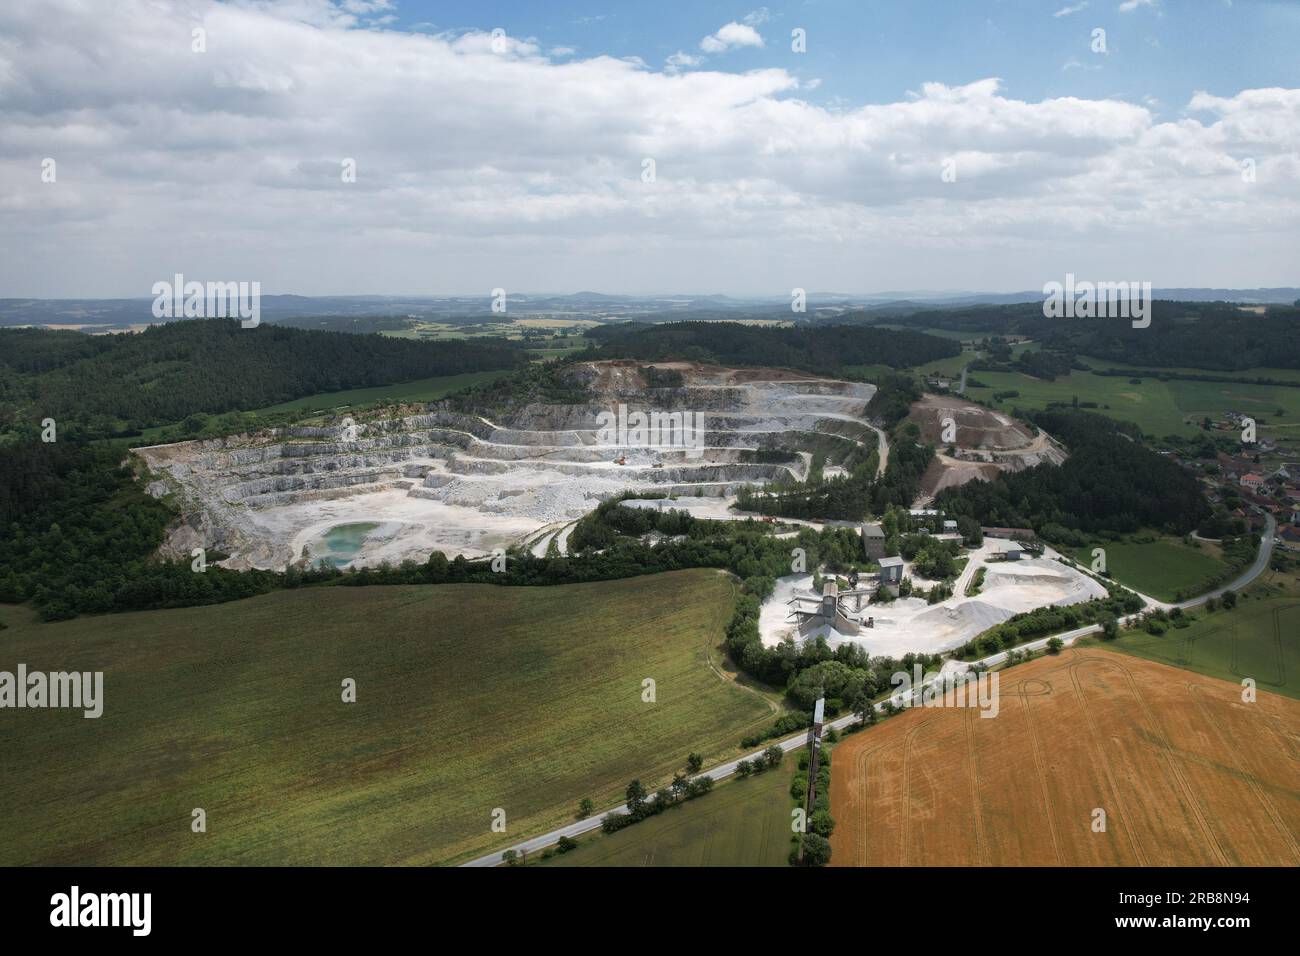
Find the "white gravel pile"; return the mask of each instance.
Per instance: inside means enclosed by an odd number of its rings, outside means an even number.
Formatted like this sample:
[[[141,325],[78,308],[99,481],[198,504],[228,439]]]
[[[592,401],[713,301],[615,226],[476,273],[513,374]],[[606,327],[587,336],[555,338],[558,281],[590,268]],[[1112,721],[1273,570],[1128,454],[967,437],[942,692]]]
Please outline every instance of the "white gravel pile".
[[[908,598],[864,608],[863,615],[873,617],[873,627],[854,637],[833,632],[827,637],[832,646],[847,641],[859,643],[873,655],[898,657],[908,653],[938,653],[958,647],[984,631],[1018,614],[1040,607],[1071,605],[1107,595],[1105,589],[1090,577],[1048,558],[988,563],[984,588],[972,598],[960,594],[932,606],[919,598]],[[792,624],[787,623],[789,599],[797,594],[812,594],[810,575],[780,577],[773,595],[761,607],[759,625],[764,645],[773,646],[796,633]]]

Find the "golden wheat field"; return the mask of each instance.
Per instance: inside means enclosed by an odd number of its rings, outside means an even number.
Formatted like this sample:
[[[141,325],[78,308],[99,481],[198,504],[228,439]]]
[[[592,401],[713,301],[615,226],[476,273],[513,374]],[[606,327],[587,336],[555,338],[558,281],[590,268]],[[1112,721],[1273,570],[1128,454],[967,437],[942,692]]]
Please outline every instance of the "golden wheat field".
[[[919,708],[845,739],[836,749],[832,777],[833,865],[1298,865],[1300,856],[1300,702],[1261,692],[1254,703],[1243,703],[1241,685],[1098,649],[1070,649],[1002,672],[999,715],[989,720],[970,708]]]

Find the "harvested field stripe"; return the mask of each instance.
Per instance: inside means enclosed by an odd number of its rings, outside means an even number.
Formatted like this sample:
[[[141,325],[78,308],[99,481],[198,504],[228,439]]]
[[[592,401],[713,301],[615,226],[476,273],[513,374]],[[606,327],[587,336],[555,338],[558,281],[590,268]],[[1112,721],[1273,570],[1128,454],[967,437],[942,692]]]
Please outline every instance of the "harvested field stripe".
[[[1118,673],[1126,683],[1138,707],[1150,722],[1150,714],[1141,698],[1141,694],[1133,683],[1132,675],[1117,661],[1090,656],[1074,666],[1077,671],[1092,666]],[[1167,749],[1168,745],[1162,735],[1158,724],[1151,723],[1152,735],[1159,741],[1158,748],[1164,758],[1162,762],[1172,771],[1172,766]],[[1207,834],[1204,820],[1198,807],[1189,805],[1188,809],[1201,832],[1202,842],[1212,845],[1212,836]],[[1182,779],[1171,772],[1166,782],[1171,784],[1171,790],[1180,791],[1185,803],[1187,798],[1186,785]],[[1133,781],[1135,788],[1138,781]]]
[[[929,721],[923,721],[910,731],[904,739],[903,752],[902,783],[902,825],[900,829],[900,866],[907,866],[910,837],[911,814],[909,801],[911,792],[911,783],[910,776],[912,759],[911,754],[913,741]]]
[[[1208,822],[1200,801],[1188,784],[1173,752],[1167,733],[1150,708],[1144,696],[1140,691],[1130,669],[1119,661],[1098,661],[1100,665],[1115,668],[1122,672],[1143,714],[1150,723],[1170,771],[1171,776],[1176,783],[1195,819],[1207,844],[1212,847],[1221,865],[1228,865],[1228,859]]]
[[[1144,714],[1158,732],[1170,770],[1184,794],[1203,832],[1212,846],[1222,865],[1227,865],[1229,861],[1215,833],[1210,825],[1199,797],[1190,786],[1174,752],[1168,735],[1138,688],[1132,672],[1126,665],[1117,662],[1114,664],[1122,670],[1142,709]]]
[[[976,860],[979,865],[989,865],[987,845],[983,832],[982,814],[972,723],[976,719],[975,708],[966,708],[964,719],[964,728],[970,767],[969,777],[972,803],[972,815],[975,837],[975,850]]]
[[[1055,857],[1058,864],[1065,864],[1061,851],[1053,803],[1050,796],[1048,779],[1041,752],[1041,748],[1030,707],[1029,701],[1030,695],[1026,688],[1030,681],[1022,680],[1016,685],[1029,734],[1031,749],[1041,790]]]
[[[1098,762],[1102,769],[1115,804],[1119,811],[1124,830],[1135,858],[1140,866],[1148,866],[1147,858],[1141,846],[1133,823],[1136,818],[1130,815],[1125,805],[1121,791],[1116,782],[1114,769],[1102,743],[1102,738],[1091,710],[1078,678],[1077,669],[1085,660],[1075,660],[1066,666],[1075,692],[1088,725]],[[1077,650],[1071,653],[1077,656]]]
[[[1189,694],[1207,724],[1211,726],[1224,751],[1230,755],[1241,776],[1259,801],[1269,819],[1285,843],[1290,846],[1292,857],[1300,864],[1300,849],[1294,836],[1283,823],[1281,816],[1272,800],[1260,785],[1258,780],[1245,766],[1236,749],[1223,733],[1218,722],[1214,719],[1204,698],[1209,689],[1205,685],[1188,681],[1187,686]]]
[[[867,822],[869,816],[868,809],[868,802],[864,791],[861,799],[855,809],[856,827],[858,834],[857,846],[860,859],[864,860],[868,859],[870,829]],[[883,748],[876,747],[861,752],[855,756],[853,765],[855,777],[866,782],[869,772],[869,761]]]

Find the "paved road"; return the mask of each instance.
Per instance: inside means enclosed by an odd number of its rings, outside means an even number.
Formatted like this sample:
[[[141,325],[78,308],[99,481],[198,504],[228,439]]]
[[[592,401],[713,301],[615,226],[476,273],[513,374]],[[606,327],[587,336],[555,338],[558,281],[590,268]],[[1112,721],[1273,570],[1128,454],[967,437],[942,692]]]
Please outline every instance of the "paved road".
[[[1234,581],[1216,590],[1177,604],[1170,604],[1146,598],[1148,602],[1156,608],[1169,610],[1175,607],[1186,610],[1202,605],[1211,598],[1221,597],[1227,590],[1239,590],[1250,583],[1266,569],[1275,544],[1276,522],[1271,516],[1266,515],[1266,528],[1262,536],[1256,559],[1250,567]],[[1044,648],[1051,637],[1059,637],[1065,645],[1072,644],[1081,637],[1102,631],[1100,625],[1091,625],[1065,633],[1054,635],[1022,645],[1015,650],[1031,649],[1036,650]],[[1007,653],[1002,652],[980,660],[979,664],[990,665],[1003,662]],[[1122,619],[1122,624],[1129,624],[1135,621],[1139,614],[1134,614]]]
[[[1222,588],[1177,605],[1155,604],[1166,609],[1174,607],[1189,609],[1203,604],[1211,597],[1219,597],[1229,589],[1238,590],[1251,582],[1266,569],[1275,544],[1276,522],[1271,516],[1266,516],[1266,526],[1256,560],[1248,570],[1235,580]],[[553,844],[563,836],[574,837],[599,829],[603,817],[610,813],[627,813],[626,804],[595,813],[590,817],[512,846],[513,850],[533,853]],[[1100,625],[1091,625],[1060,634],[1053,635],[1018,646],[1017,651],[1042,650],[1054,636],[1068,646],[1081,638],[1101,631]],[[739,761],[747,759],[752,760],[761,755],[761,749],[745,756],[713,768],[699,776],[708,776],[717,781],[734,774]],[[1006,652],[999,652],[971,664],[949,662],[942,670],[945,674],[953,670],[966,670],[973,666],[992,666],[1006,661]],[[461,865],[472,867],[488,867],[500,865],[503,851],[498,850]],[[806,731],[775,743],[788,753],[806,745],[808,735]],[[824,725],[842,730],[859,721],[857,714],[849,714]],[[907,696],[921,693],[923,685],[905,693],[897,693],[887,700],[898,706]],[[1132,615],[1122,620],[1126,625],[1136,619],[1137,615]],[[874,706],[878,712],[883,712],[886,702],[882,702]]]

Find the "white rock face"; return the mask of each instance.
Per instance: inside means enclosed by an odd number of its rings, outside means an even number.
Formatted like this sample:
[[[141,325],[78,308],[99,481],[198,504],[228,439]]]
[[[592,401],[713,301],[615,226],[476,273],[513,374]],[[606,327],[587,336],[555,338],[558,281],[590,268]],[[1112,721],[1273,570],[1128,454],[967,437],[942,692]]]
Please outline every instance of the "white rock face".
[[[574,521],[607,498],[630,489],[691,496],[723,497],[747,483],[761,484],[781,476],[802,476],[807,459],[784,465],[742,462],[741,452],[778,439],[793,444],[815,431],[876,447],[863,415],[875,387],[776,370],[711,368],[679,363],[656,363],[683,373],[681,387],[648,387],[637,362],[580,364],[572,374],[592,395],[587,405],[526,405],[504,423],[443,411],[378,421],[340,421],[328,427],[282,429],[272,434],[135,449],[161,481],[151,485],[151,493],[176,492],[187,513],[162,550],[170,556],[187,556],[194,546],[228,553],[227,567],[279,569],[321,556],[323,536],[337,525],[371,523],[383,527],[366,536],[351,563],[359,565],[426,559],[433,550],[474,557],[530,539],[547,526]],[[704,425],[702,446],[649,447],[637,441],[610,441],[602,429],[601,413],[617,414],[620,404],[626,412],[700,413]]]

